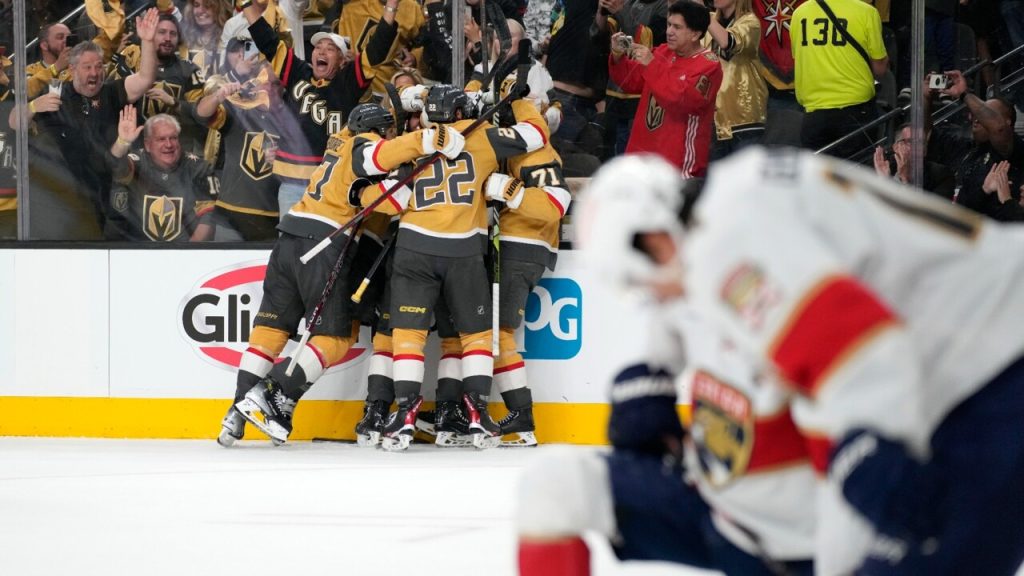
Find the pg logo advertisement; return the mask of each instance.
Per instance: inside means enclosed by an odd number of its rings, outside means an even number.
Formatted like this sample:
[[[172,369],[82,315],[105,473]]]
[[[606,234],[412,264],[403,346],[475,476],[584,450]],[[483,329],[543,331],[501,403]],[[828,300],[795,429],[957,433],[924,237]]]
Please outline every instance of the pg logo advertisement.
[[[583,301],[582,291],[578,283],[568,278],[542,278],[527,300],[524,323],[524,340],[525,350],[522,355],[527,359],[564,360],[573,358],[580,352],[582,345]]]

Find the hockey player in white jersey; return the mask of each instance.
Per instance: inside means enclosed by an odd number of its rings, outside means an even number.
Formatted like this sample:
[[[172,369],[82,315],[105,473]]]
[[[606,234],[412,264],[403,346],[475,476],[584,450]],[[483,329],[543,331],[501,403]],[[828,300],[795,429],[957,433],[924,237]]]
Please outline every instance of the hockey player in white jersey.
[[[617,315],[630,315],[646,327],[635,336],[642,342],[626,356],[611,389],[612,408],[608,428],[612,452],[549,449],[523,474],[517,518],[521,576],[588,576],[590,552],[581,535],[594,530],[609,540],[616,555],[623,560],[660,560],[719,570],[731,575],[813,574],[815,503],[807,498],[816,488],[806,440],[795,426],[789,410],[790,392],[764,383],[767,377],[682,301],[682,270],[678,252],[682,229],[679,219],[683,182],[676,171],[653,157],[627,156],[616,159],[598,173],[585,192],[575,219],[590,269],[606,289],[616,290]],[[676,409],[676,374],[692,389],[692,421],[687,442]]]
[[[995,223],[841,161],[793,151],[766,151],[759,148],[724,162],[713,171],[684,240],[684,284],[689,302],[736,341],[744,352],[771,364],[788,388],[798,393],[792,402],[794,421],[815,440],[810,446],[815,468],[826,478],[819,495],[817,567],[818,573],[983,574],[1014,574],[1024,558],[1024,434],[1019,433],[1024,410],[1024,298],[1024,230]]]
[[[1024,231],[997,224],[837,160],[798,152],[751,150],[723,162],[715,169],[683,237],[682,286],[688,302],[735,346],[742,358],[768,366],[778,376],[759,383],[784,398],[820,479],[802,502],[815,505],[815,574],[1014,574],[1024,558],[1024,436],[1018,432],[1024,409],[1024,327],[1019,322],[1024,306],[1016,291],[1024,279]],[[556,522],[540,513],[541,506],[521,508],[520,533],[548,538],[522,541],[529,545],[557,542],[568,524],[597,519],[614,531],[612,507],[598,503]],[[745,424],[742,394],[705,394]],[[625,173],[637,190],[658,185],[656,178]],[[737,491],[754,474],[733,466]],[[700,424],[701,388],[694,386],[695,426]],[[696,445],[713,443],[695,431],[690,438]],[[757,498],[734,501],[758,511]],[[608,486],[607,476],[595,471],[595,484]],[[772,501],[778,493],[763,490],[760,502]],[[622,274],[633,274],[631,265],[621,263]],[[755,447],[759,431],[756,426],[741,427],[753,431]],[[532,550],[521,545],[521,562]]]

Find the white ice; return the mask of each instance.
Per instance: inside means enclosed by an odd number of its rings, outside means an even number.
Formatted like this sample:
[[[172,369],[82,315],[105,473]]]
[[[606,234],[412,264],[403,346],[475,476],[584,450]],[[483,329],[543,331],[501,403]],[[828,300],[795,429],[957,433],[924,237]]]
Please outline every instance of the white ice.
[[[534,449],[498,449],[484,452],[413,445],[407,453],[395,454],[343,444],[300,443],[272,449],[267,442],[244,442],[227,451],[211,441],[169,441],[0,438],[0,576],[205,576],[209,575],[302,576],[511,576],[515,574],[514,489],[523,466],[538,452]],[[617,563],[607,546],[591,537],[595,576],[633,575],[688,576],[710,573],[663,564]]]

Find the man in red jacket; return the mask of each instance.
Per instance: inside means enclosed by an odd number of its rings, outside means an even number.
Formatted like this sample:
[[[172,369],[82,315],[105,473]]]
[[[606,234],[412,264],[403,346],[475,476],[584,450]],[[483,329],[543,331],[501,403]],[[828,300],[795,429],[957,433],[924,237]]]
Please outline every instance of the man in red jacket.
[[[679,168],[684,178],[703,177],[706,171],[712,134],[716,95],[722,83],[722,71],[718,58],[713,52],[702,47],[701,40],[710,22],[709,12],[700,4],[692,2],[678,2],[668,7],[666,42],[652,50],[641,44],[633,43],[622,32],[612,35],[609,68],[611,78],[627,92],[642,94],[625,153],[651,152],[659,155]]]

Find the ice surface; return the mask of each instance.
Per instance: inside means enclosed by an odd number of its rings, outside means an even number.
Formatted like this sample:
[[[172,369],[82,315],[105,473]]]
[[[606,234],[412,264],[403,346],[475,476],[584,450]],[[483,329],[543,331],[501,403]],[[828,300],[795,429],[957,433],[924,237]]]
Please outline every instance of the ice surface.
[[[229,450],[211,441],[179,441],[0,438],[0,576],[205,576],[209,575],[306,576],[513,576],[515,572],[515,537],[512,522],[515,483],[522,468],[537,453],[537,449],[438,449],[428,445],[413,445],[407,453],[395,454],[343,444],[301,442],[273,449],[268,442],[244,441]],[[685,576],[710,573],[663,564],[618,564],[607,548],[591,538],[596,576],[630,575]]]

